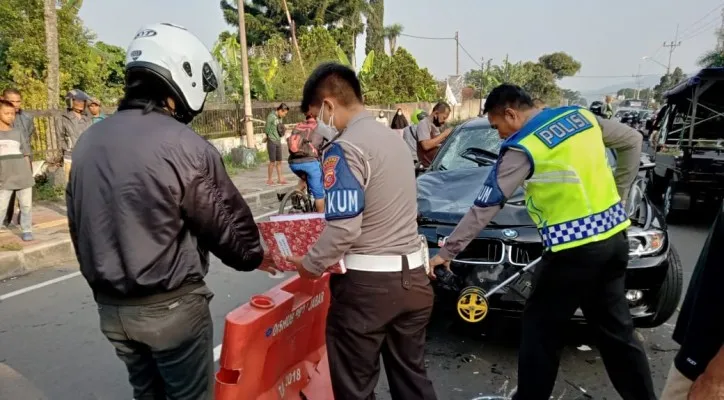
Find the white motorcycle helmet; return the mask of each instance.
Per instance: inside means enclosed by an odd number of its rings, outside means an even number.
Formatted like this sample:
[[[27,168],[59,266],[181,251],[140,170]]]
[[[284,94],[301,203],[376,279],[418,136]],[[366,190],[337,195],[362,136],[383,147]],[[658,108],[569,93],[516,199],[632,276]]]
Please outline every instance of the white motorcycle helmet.
[[[193,34],[182,27],[168,23],[160,23],[144,26],[138,31],[127,50],[125,64],[127,83],[131,77],[149,75],[160,79],[169,89],[176,103],[174,117],[182,123],[188,123],[203,110],[207,94],[217,89],[221,75],[219,66],[206,46]]]

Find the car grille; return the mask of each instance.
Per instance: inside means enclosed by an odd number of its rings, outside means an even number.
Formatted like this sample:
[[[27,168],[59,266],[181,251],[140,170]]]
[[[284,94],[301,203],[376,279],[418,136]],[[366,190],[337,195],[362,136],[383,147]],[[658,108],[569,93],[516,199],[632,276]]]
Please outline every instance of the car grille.
[[[478,264],[482,265],[489,264],[499,264],[503,262],[505,257],[505,247],[502,241],[494,239],[475,239],[456,257],[455,261],[466,264]]]
[[[542,245],[538,243],[520,243],[509,246],[509,262],[514,265],[523,266],[528,264],[537,258],[541,256],[543,249]]]

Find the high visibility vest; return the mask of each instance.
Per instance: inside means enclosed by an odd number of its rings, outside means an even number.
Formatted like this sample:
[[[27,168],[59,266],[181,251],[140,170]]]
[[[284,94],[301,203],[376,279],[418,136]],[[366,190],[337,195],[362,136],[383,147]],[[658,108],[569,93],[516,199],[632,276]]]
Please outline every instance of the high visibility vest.
[[[602,138],[602,131],[594,115],[588,110],[577,107],[561,107],[542,111],[532,119],[518,132],[503,143],[500,154],[508,148],[516,148],[525,152],[531,162],[531,173],[524,185],[527,210],[538,228],[546,248],[555,252],[607,239],[630,226],[630,222],[619,197],[613,175],[607,162],[606,151]]]

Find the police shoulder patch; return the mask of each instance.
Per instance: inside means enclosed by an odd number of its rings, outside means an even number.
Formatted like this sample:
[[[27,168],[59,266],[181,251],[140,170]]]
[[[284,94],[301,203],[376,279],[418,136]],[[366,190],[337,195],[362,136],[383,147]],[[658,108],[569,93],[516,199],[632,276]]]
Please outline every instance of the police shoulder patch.
[[[361,214],[364,209],[365,204],[364,191],[362,185],[353,173],[345,157],[344,149],[337,143],[333,143],[326,151],[324,155],[323,166],[325,194],[325,218],[330,221],[333,220],[353,218]]]
[[[498,185],[497,172],[498,165],[497,163],[490,172],[486,179],[483,187],[474,202],[474,205],[478,207],[489,207],[498,205],[502,207],[505,203],[507,199]]]

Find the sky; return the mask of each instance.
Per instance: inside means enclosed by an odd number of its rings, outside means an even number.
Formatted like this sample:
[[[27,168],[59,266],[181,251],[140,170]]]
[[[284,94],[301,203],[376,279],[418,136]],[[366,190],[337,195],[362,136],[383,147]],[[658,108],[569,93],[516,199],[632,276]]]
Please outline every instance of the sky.
[[[715,31],[722,26],[723,0],[545,0],[492,1],[482,0],[386,0],[384,25],[401,24],[406,35],[433,38],[452,38],[458,30],[462,48],[459,53],[460,73],[479,68],[481,57],[499,64],[507,55],[512,62],[534,60],[544,54],[559,51],[566,51],[582,64],[579,76],[562,80],[560,86],[590,93],[600,88],[623,83],[633,83],[637,74],[647,77],[664,74],[670,51],[662,43],[676,40],[677,24],[681,45],[674,50],[671,61],[672,68],[679,65],[687,74],[698,70],[696,62],[700,55],[716,46]],[[97,0],[85,0],[79,14],[87,27],[96,33],[99,40],[125,48],[141,25],[157,22],[172,22],[185,27],[196,34],[210,48],[221,31],[233,29],[224,22],[218,0],[128,0],[112,2]],[[420,66],[428,68],[434,76],[441,79],[456,73],[456,47],[453,39],[422,39],[402,36],[397,43],[411,52]],[[364,34],[358,38],[358,66],[364,58]],[[646,60],[642,57],[650,57],[656,61]]]

